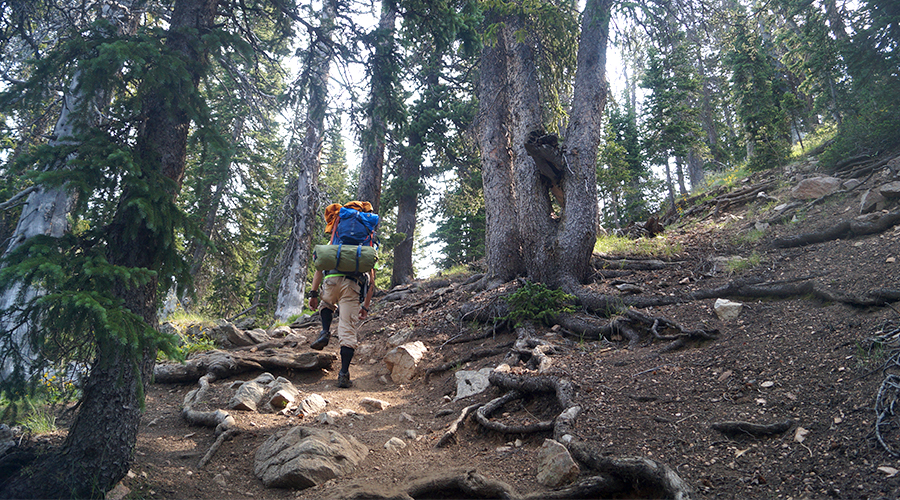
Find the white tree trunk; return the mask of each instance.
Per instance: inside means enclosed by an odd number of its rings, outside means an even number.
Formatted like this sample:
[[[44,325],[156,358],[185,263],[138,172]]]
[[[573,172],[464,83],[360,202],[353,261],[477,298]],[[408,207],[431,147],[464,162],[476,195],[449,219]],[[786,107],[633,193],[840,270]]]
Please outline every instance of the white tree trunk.
[[[336,14],[336,1],[330,0],[323,5],[320,30],[311,50],[309,74],[309,97],[306,118],[302,124],[305,134],[298,154],[300,162],[296,187],[296,207],[292,232],[287,243],[285,270],[280,285],[274,316],[277,321],[284,321],[303,312],[307,272],[318,206],[318,179],[320,167],[320,159],[325,133],[324,121],[327,103],[327,85],[332,57],[331,40]]]
[[[29,194],[16,227],[4,252],[4,257],[32,237],[42,235],[58,238],[64,235],[68,228],[67,216],[77,200],[64,184],[60,186],[49,186],[39,185]],[[75,145],[74,135],[78,127],[96,127],[102,119],[100,111],[106,107],[107,96],[86,95],[79,87],[81,73],[76,71],[63,98],[60,115],[54,127],[51,146]],[[16,364],[30,377],[32,371],[29,367],[37,357],[25,339],[29,324],[17,324],[14,318],[4,315],[0,319],[0,343],[4,348],[13,350],[13,357],[3,357],[0,366],[0,380],[5,379],[11,374]],[[104,4],[101,16],[116,25],[119,34],[132,33],[136,28],[135,19],[130,10],[131,2],[124,2],[117,4]],[[28,286],[23,293],[22,285],[15,285],[0,296],[0,308],[5,310],[18,303],[25,303],[41,292]],[[47,170],[67,167],[66,163],[72,159],[71,155],[62,165],[46,165]],[[85,110],[91,114],[84,115]]]

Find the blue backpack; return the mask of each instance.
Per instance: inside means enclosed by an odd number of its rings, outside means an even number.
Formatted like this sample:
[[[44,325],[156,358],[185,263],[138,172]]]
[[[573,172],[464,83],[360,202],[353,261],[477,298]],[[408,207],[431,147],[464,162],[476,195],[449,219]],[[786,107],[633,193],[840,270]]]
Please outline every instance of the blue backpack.
[[[332,238],[330,244],[335,245],[352,245],[377,246],[377,240],[375,234],[379,221],[379,216],[374,213],[361,212],[350,208],[342,207],[339,213],[339,219],[333,231]]]

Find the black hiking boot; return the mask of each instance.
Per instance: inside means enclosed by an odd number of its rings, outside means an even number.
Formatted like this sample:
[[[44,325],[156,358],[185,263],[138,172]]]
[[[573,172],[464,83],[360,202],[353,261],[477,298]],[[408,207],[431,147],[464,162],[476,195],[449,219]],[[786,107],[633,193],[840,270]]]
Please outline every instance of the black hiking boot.
[[[320,350],[327,346],[330,340],[330,329],[333,318],[333,311],[328,308],[324,308],[320,311],[320,315],[322,322],[322,331],[320,335],[310,346],[311,349]]]
[[[349,372],[339,371],[338,374],[337,382],[336,386],[340,388],[348,388],[352,387],[353,383],[350,379]]]
[[[318,338],[314,342],[310,344],[310,348],[314,350],[321,350],[328,345],[331,336],[329,331],[323,330]]]

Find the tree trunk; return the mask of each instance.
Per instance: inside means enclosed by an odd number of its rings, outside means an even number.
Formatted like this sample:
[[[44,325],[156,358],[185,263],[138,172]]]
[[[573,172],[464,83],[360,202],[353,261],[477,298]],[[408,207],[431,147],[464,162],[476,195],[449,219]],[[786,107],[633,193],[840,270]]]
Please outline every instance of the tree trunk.
[[[375,38],[375,52],[371,62],[370,97],[367,128],[362,135],[362,154],[357,195],[358,200],[371,202],[374,212],[379,213],[382,184],[385,148],[385,137],[387,133],[387,127],[384,115],[390,101],[389,94],[392,90],[390,71],[391,67],[390,60],[393,56],[395,43],[394,38],[396,19],[396,10],[393,2],[383,1],[380,21]]]
[[[391,287],[409,283],[414,280],[413,253],[413,246],[416,227],[416,215],[420,176],[420,156],[414,153],[423,147],[423,140],[419,132],[410,132],[408,139],[408,144],[402,155],[399,176],[401,186],[399,195],[397,223],[396,231],[405,235],[404,239],[395,246],[393,267],[391,281]]]
[[[518,230],[509,138],[507,131],[508,111],[507,78],[505,46],[501,37],[494,44],[486,43],[482,50],[478,93],[479,105],[477,134],[482,166],[482,180],[486,211],[485,249],[487,270],[484,283],[489,288],[515,278],[524,270],[521,254],[521,244]],[[496,13],[488,13],[486,22],[497,22]]]
[[[685,183],[684,166],[684,158],[679,156],[675,157],[676,171],[677,178],[679,190],[679,194],[683,196],[687,194],[687,191]]]
[[[4,252],[4,256],[33,236],[44,235],[56,238],[63,236],[68,229],[67,217],[76,202],[75,196],[65,184],[58,186],[39,185],[28,195],[15,229]],[[74,145],[76,141],[75,136],[85,129],[98,126],[102,120],[102,112],[108,105],[109,95],[86,95],[80,86],[81,72],[76,71],[62,100],[60,114],[53,130],[50,146]],[[13,325],[8,316],[4,315],[0,317],[0,331],[8,334],[7,341],[13,350],[15,359],[5,358],[0,369],[0,380],[6,379],[15,368],[29,378],[32,374],[31,368],[36,356],[24,337],[29,329],[29,325]],[[101,13],[101,18],[108,20],[116,28],[119,35],[133,34],[137,30],[136,17],[131,8],[134,0],[117,4],[104,4]],[[40,293],[29,287],[23,291],[21,285],[15,285],[0,296],[0,309],[5,310],[18,303],[25,303]],[[47,170],[68,168],[64,163],[46,166]],[[65,162],[75,160],[74,156],[70,156]]]
[[[573,281],[580,283],[586,282],[592,271],[590,261],[596,239],[598,219],[598,197],[596,187],[596,170],[598,147],[603,131],[601,122],[607,96],[607,84],[605,76],[606,54],[612,0],[587,0],[583,14],[581,32],[578,51],[573,103],[566,133],[565,162],[569,170],[563,179],[563,187],[566,197],[566,205],[564,209],[556,242],[560,250],[558,258],[563,280],[559,285],[574,285]]]
[[[692,191],[702,186],[705,179],[705,175],[703,167],[703,162],[701,158],[693,148],[688,153],[687,160],[689,177]]]
[[[126,475],[131,463],[140,420],[142,399],[151,379],[157,348],[150,340],[140,335],[137,347],[128,345],[118,338],[98,340],[97,355],[83,390],[80,409],[59,452],[43,455],[32,465],[6,483],[0,493],[2,498],[29,498],[100,497]],[[187,110],[172,109],[163,96],[149,95],[145,103],[146,124],[137,138],[137,153],[145,167],[156,171],[147,173],[148,180],[158,174],[172,181],[168,186],[158,185],[155,189],[166,189],[174,198],[183,178],[190,118]],[[115,265],[156,269],[162,253],[170,251],[165,242],[172,239],[172,228],[150,227],[125,192],[109,231],[109,262]],[[213,24],[218,0],[177,0],[172,14],[166,44],[172,52],[193,63],[189,66],[195,89],[206,67],[205,56],[200,49],[200,38]],[[156,328],[156,279],[140,287],[130,288],[120,285],[115,291],[129,310],[143,318],[151,327]]]
[[[531,279],[544,282],[556,271],[555,266],[556,254],[552,239],[557,230],[557,225],[552,216],[554,210],[549,191],[551,180],[539,172],[534,160],[524,148],[531,132],[542,133],[542,103],[533,46],[534,40],[530,36],[520,43],[515,36],[525,30],[524,20],[517,16],[507,16],[502,33],[507,50],[507,79],[509,90],[511,157],[515,178],[515,194],[517,218],[513,220],[518,226],[525,269]]]
[[[304,138],[300,147],[298,179],[295,186],[296,202],[292,231],[287,243],[288,249],[285,253],[287,261],[279,290],[274,318],[278,321],[283,321],[293,316],[301,314],[303,310],[306,281],[318,207],[318,178],[320,167],[320,157],[324,140],[328,77],[333,54],[331,46],[331,40],[336,14],[336,2],[331,0],[324,3],[321,18],[321,29],[311,48],[309,94],[306,118],[301,125],[304,129]]]

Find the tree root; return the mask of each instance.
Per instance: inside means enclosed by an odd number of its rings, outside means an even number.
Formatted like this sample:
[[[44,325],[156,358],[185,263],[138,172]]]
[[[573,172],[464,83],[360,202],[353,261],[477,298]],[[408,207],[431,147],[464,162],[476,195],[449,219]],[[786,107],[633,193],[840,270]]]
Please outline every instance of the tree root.
[[[752,280],[733,281],[721,287],[694,292],[689,296],[690,300],[695,300],[724,297],[741,297],[780,298],[797,297],[809,295],[827,302],[836,302],[861,307],[882,306],[894,301],[900,300],[900,289],[884,288],[871,290],[863,295],[855,295],[829,289],[816,281],[804,279],[798,282],[769,282],[763,283]]]
[[[209,461],[225,440],[230,439],[240,432],[233,417],[229,413],[222,410],[206,411],[193,410],[194,405],[204,400],[209,388],[209,382],[216,380],[214,375],[208,374],[200,378],[199,383],[200,387],[189,392],[184,398],[182,416],[189,424],[210,427],[215,427],[217,439],[200,461],[197,468],[203,468]]]
[[[733,436],[750,436],[755,437],[777,435],[786,432],[795,425],[795,421],[790,419],[785,421],[771,424],[757,424],[741,421],[733,421],[719,422],[711,424],[711,428],[726,435]]]
[[[804,246],[842,238],[847,238],[884,232],[900,222],[900,210],[886,214],[870,214],[843,221],[831,227],[818,232],[808,233],[790,237],[774,239],[770,245],[775,248],[788,248]]]
[[[669,352],[683,347],[692,341],[715,340],[718,335],[718,330],[686,330],[677,324],[667,319],[659,317],[652,317],[631,309],[603,325],[592,324],[586,321],[570,315],[561,315],[558,319],[559,324],[563,327],[568,335],[580,339],[598,340],[605,338],[611,340],[615,334],[619,334],[628,340],[628,348],[633,348],[637,346],[643,341],[649,343],[654,340],[673,341],[660,352]],[[660,334],[661,329],[672,330],[671,334]]]
[[[226,378],[250,371],[264,371],[283,368],[305,371],[310,371],[330,367],[337,358],[335,354],[308,351],[297,353],[295,348],[287,347],[283,348],[255,349],[252,347],[240,350],[226,351],[217,350],[201,353],[181,364],[169,363],[157,364],[154,369],[154,381],[158,383],[180,383],[197,381],[209,373],[216,379]]]
[[[441,373],[468,362],[505,353],[514,343],[507,343],[495,348],[482,349],[471,351],[466,355],[456,360],[448,362],[438,366],[427,369],[424,374],[425,381],[427,381],[431,374],[437,373]]]
[[[464,408],[460,415],[453,421],[435,446],[437,448],[445,447],[450,441],[455,439],[460,425],[465,421],[465,419],[482,406],[482,403],[477,403]]]
[[[621,484],[628,485],[628,492],[622,497],[629,498],[665,498],[681,500],[686,500],[690,498],[691,491],[688,485],[680,478],[676,472],[667,466],[646,458],[615,458],[605,457],[585,443],[574,441],[567,444],[568,449],[576,460],[584,464],[591,470],[602,474],[611,478],[609,485],[618,488]],[[621,494],[621,489],[613,492],[604,492],[593,493],[599,497],[614,494]]]

